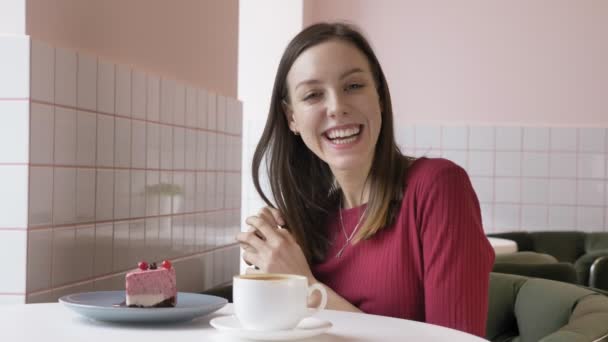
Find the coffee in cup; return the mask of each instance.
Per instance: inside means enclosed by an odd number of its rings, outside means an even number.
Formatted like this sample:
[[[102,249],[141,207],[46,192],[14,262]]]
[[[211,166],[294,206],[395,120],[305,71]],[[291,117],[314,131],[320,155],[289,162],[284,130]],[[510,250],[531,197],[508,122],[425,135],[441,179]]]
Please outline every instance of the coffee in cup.
[[[233,280],[233,297],[235,314],[244,328],[252,330],[263,331],[289,330],[295,328],[301,320],[325,308],[327,301],[327,293],[324,287],[319,283],[308,286],[308,279],[303,276],[288,274],[253,274],[235,276]],[[321,303],[317,308],[309,309],[307,303],[310,296],[315,289],[321,293]]]

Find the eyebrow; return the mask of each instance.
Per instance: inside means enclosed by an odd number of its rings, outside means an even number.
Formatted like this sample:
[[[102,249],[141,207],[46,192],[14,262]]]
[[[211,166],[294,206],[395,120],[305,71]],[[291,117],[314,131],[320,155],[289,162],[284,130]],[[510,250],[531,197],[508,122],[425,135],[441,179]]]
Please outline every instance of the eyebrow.
[[[339,78],[341,80],[351,75],[352,74],[357,73],[364,72],[364,70],[360,68],[356,67],[355,67],[343,73]],[[294,89],[295,91],[299,87],[303,85],[320,83],[320,81],[316,79],[309,79],[311,80],[306,80],[299,83],[298,83]]]

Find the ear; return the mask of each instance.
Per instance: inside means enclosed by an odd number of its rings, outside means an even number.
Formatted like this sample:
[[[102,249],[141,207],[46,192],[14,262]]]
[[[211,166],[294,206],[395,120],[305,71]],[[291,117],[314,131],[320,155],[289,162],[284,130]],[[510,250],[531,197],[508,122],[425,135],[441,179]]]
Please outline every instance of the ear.
[[[282,103],[283,110],[286,116],[287,121],[288,121],[289,128],[294,134],[298,134],[297,124],[293,115],[293,110],[291,105],[284,100],[282,100],[281,105]]]

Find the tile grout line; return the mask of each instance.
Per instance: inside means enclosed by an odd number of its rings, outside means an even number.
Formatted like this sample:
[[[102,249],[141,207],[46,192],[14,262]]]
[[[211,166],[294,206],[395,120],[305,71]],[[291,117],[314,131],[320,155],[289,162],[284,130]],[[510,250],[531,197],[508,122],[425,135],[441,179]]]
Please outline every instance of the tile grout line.
[[[144,88],[143,101],[144,99],[143,117],[147,119],[148,109],[148,73],[142,72],[144,80]],[[143,160],[144,167],[148,167],[148,159],[147,154],[148,140],[147,123],[144,122],[143,126],[144,128],[144,143]],[[144,250],[146,250],[148,238],[148,219],[144,219],[143,222],[144,227],[143,242]],[[148,201],[146,196],[144,196],[143,201],[143,215],[146,216],[147,210]],[[147,186],[148,182],[148,172],[144,170],[144,190]],[[133,81],[131,85],[133,88]],[[133,103],[133,98],[131,100]]]
[[[93,231],[93,246],[92,257],[91,274],[95,275],[96,266],[95,266],[97,262],[96,258],[97,242],[97,224],[94,224]],[[97,183],[98,171],[99,170],[95,169],[94,174],[94,183],[93,190],[94,188],[93,205],[94,214],[93,216],[96,223],[97,221],[97,201],[98,185]],[[93,86],[94,90],[95,98],[95,109],[99,108],[98,107],[98,77],[99,79],[98,66],[99,60],[97,56],[95,56],[95,81]],[[98,130],[98,119],[96,114],[95,117],[95,146],[93,154],[95,163],[97,166],[97,160]]]
[[[160,121],[156,121],[148,119],[135,118],[120,114],[114,114],[101,111],[97,110],[93,110],[85,108],[81,108],[78,106],[72,106],[66,105],[40,100],[26,98],[22,100],[18,99],[20,101],[25,101],[29,100],[33,103],[43,105],[54,106],[58,108],[80,111],[100,115],[116,118],[130,119],[132,120],[139,121],[156,124],[162,126],[167,126],[177,128],[189,128],[198,131],[203,131],[217,134],[227,136],[242,137],[242,134],[236,134],[225,131],[222,131],[215,129],[214,130],[206,128],[193,127]]]
[[[132,206],[132,200],[133,172],[130,170],[128,170],[128,192],[127,190],[128,197],[127,210],[129,218],[131,216]],[[126,164],[131,166],[133,158],[131,151],[132,135],[132,121],[131,117],[125,118],[124,119],[125,124],[129,124],[128,130],[130,134],[129,139],[128,160]],[[131,246],[133,242],[132,239],[132,227],[136,221],[128,221],[128,223],[126,222],[128,238],[128,247],[129,251],[134,250]],[[132,99],[131,95],[132,77],[132,69],[128,68],[130,84],[129,85],[129,96],[128,94],[129,102],[129,115],[132,116]],[[118,93],[118,79],[115,79],[116,85],[115,91]],[[116,100],[115,105],[115,110],[118,114],[118,105]],[[116,122],[117,127],[119,122],[117,117]],[[127,252],[127,261],[129,256],[130,252]],[[115,149],[116,147],[116,140],[115,142]],[[118,67],[117,69],[116,69],[118,74]],[[143,222],[145,223],[145,219]]]
[[[198,118],[199,110],[199,92],[193,89],[194,97],[194,120],[193,124],[195,127],[199,127],[199,116]],[[194,137],[194,166],[195,170],[199,166],[198,159],[198,140],[199,136],[197,131],[193,131]],[[194,195],[192,207],[194,211],[198,209],[198,202],[197,198],[198,188],[198,181],[195,172],[193,181]],[[196,217],[192,217],[194,228],[193,236],[194,244],[196,245],[198,231],[196,221]]]
[[[73,157],[76,165],[80,164],[80,161],[78,157],[78,138],[80,115],[79,110],[74,110],[75,114],[75,134],[73,144],[74,142],[74,155]],[[74,190],[74,196],[75,200],[74,207],[74,212],[76,216],[78,216],[79,206],[79,197],[80,197],[78,180],[80,171],[79,169],[75,169]],[[76,107],[80,107],[78,100],[79,91],[78,90],[79,60],[79,54],[80,53],[76,52],[75,79],[75,101]],[[78,239],[78,233],[76,229],[74,229],[74,250],[77,251],[79,250]],[[74,273],[78,272],[77,269]]]
[[[31,97],[30,95],[30,97],[16,98],[4,98],[0,97],[0,102],[31,102],[33,101]],[[30,81],[31,83],[31,74],[30,76]],[[30,88],[31,88],[31,84],[30,83]],[[29,90],[31,91],[31,89]]]
[[[49,274],[49,286],[52,286],[54,278],[55,241],[55,234],[53,230],[51,233],[51,246]],[[50,220],[52,225],[55,221],[55,215],[56,207],[55,194],[57,190],[55,184],[55,169],[53,166],[52,170],[52,174],[51,207],[51,216]],[[52,47],[53,51],[53,76],[52,93],[53,103],[56,103],[56,86],[57,64],[57,52],[55,47]],[[55,163],[56,159],[55,151],[57,142],[56,143],[55,134],[57,117],[56,116],[56,107],[54,104],[52,105],[53,115],[53,143],[52,156],[51,160]]]
[[[116,268],[115,267],[115,250],[116,228],[114,223],[116,218],[115,216],[116,210],[116,173],[114,170],[112,173],[112,216],[112,242],[111,246],[112,250],[112,269]],[[115,154],[116,142],[116,118],[112,116],[112,125],[113,129],[112,134],[112,167],[116,166]],[[113,84],[112,95],[113,99],[112,102],[113,111],[116,112],[116,66],[112,64]]]

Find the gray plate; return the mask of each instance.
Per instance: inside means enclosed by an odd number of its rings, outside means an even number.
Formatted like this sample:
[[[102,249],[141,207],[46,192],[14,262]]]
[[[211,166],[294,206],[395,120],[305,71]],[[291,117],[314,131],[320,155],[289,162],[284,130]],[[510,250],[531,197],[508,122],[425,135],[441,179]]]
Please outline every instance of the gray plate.
[[[125,297],[124,291],[101,291],[99,292],[90,292],[67,295],[59,298],[59,302],[78,313],[89,318],[100,321],[120,323],[168,323],[188,321],[198,317],[206,315],[219,309],[226,305],[227,300],[223,298],[215,296],[192,293],[177,292],[177,303],[176,307],[164,308],[133,308],[122,306],[115,306],[124,301]]]

